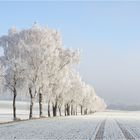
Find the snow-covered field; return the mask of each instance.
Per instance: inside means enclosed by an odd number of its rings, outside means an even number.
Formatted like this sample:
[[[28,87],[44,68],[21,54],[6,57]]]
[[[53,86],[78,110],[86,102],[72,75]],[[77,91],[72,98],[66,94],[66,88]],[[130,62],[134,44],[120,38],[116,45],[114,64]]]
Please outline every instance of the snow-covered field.
[[[95,140],[93,139],[102,140],[112,140],[135,139],[139,140],[140,138],[140,112],[131,112],[111,111],[107,111],[105,112],[95,113],[94,115],[78,116],[61,117],[51,118],[47,118],[34,120],[17,122],[13,123],[5,124],[1,124],[0,127],[0,139],[35,139],[33,140],[40,139],[58,139],[62,140],[65,139],[90,140]]]
[[[12,107],[12,101],[0,101],[0,123],[12,121],[13,119],[12,110],[13,112]],[[17,101],[16,104],[17,113],[17,117],[21,119],[28,119],[29,117],[29,102],[25,102]],[[34,112],[34,117],[38,117],[38,104],[35,104],[34,107],[33,114]]]

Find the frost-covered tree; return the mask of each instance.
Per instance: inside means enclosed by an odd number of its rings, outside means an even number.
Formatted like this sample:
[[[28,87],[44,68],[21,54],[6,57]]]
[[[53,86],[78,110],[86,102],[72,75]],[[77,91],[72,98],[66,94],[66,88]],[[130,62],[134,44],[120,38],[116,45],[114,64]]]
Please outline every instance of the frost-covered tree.
[[[13,119],[15,120],[17,119],[16,114],[16,106],[17,88],[19,88],[20,87],[24,78],[23,74],[25,69],[24,64],[24,62],[20,59],[19,55],[18,44],[17,45],[18,36],[15,36],[16,32],[11,29],[10,31],[9,29],[9,34],[0,38],[0,46],[2,46],[4,50],[4,56],[1,56],[1,62],[2,64],[5,68],[5,72],[3,76],[5,79],[5,86],[12,92],[13,96]]]
[[[65,106],[67,115],[71,115],[70,114],[72,115],[77,114],[77,108],[79,105],[79,99],[82,95],[81,88],[81,82],[82,84],[81,78],[77,72],[75,70],[71,69],[69,73],[70,84],[69,89],[67,93],[67,97],[68,97],[65,101]]]
[[[48,84],[48,77],[49,71],[47,66],[50,61],[49,59],[53,52],[53,49],[54,51],[56,45],[54,44],[56,43],[54,40],[55,35],[54,31],[47,28],[48,27],[41,28],[39,25],[38,27],[35,23],[32,28],[20,31],[21,32],[18,32],[19,39],[18,37],[18,42],[21,56],[20,57],[25,61],[26,65],[25,77],[26,81],[26,86],[28,89],[30,97],[30,109],[29,118],[32,118],[33,107],[35,100],[38,95],[39,99],[39,109],[40,118],[42,115],[42,103],[43,97],[42,97],[45,91]]]
[[[5,78],[5,68],[1,62],[0,63],[0,93],[4,92]]]
[[[69,70],[74,63],[78,62],[78,58],[79,56],[78,52],[74,52],[74,51],[67,49],[63,49],[65,50],[61,50],[61,51],[58,58],[57,59],[58,63],[56,68],[54,72],[56,73],[52,73],[53,76],[49,79],[52,89],[52,101],[51,99],[53,111],[53,115],[56,116],[57,109],[58,105],[58,99],[59,101],[60,102],[60,100],[63,100],[59,98],[63,95],[59,95],[65,91],[64,87],[65,88],[64,84],[68,84],[67,82],[68,78],[67,75]],[[60,104],[59,105],[59,112],[60,110]]]
[[[96,95],[94,88],[88,85],[83,81],[78,73],[74,70],[73,66],[79,62],[79,51],[63,48],[61,37],[58,31],[51,29],[47,27],[42,27],[36,24],[34,24],[31,28],[17,31],[15,27],[10,29],[8,35],[0,37],[0,45],[4,50],[4,56],[1,56],[1,63],[5,70],[4,74],[5,84],[13,93],[13,109],[14,119],[16,119],[16,108],[15,103],[18,89],[20,89],[22,93],[28,94],[30,102],[30,107],[29,118],[31,119],[33,116],[33,107],[36,100],[39,104],[39,115],[40,117],[44,116],[44,103],[47,103],[48,109],[48,116],[51,116],[51,106],[52,108],[53,116],[56,116],[58,111],[60,116],[62,115],[62,107],[64,110],[64,115],[74,115],[78,113],[78,109],[80,109],[81,114],[85,113],[85,114],[99,110],[103,110],[106,106],[103,100]]]

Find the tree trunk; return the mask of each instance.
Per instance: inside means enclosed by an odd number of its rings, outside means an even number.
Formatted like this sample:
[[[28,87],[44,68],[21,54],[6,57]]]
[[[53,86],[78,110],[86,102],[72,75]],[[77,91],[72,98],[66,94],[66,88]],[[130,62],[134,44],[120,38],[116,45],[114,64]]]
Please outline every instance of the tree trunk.
[[[73,105],[71,105],[71,115],[73,115]]]
[[[48,117],[50,117],[50,99],[48,102]]]
[[[39,93],[39,116],[42,117],[43,115],[43,102],[42,99],[43,101],[42,95],[43,94]]]
[[[73,111],[73,115],[75,115],[75,108]]]
[[[33,97],[31,88],[29,88],[30,100],[30,108],[29,119],[32,119],[33,113],[34,98]]]
[[[57,100],[54,105],[52,107],[53,111],[53,115],[54,117],[57,116]]]
[[[76,116],[78,114],[77,111],[77,105],[76,108]]]
[[[70,113],[70,107],[68,103],[67,105],[67,114],[69,117]]]
[[[87,115],[87,107],[84,111],[84,114]]]
[[[62,116],[61,113],[61,107],[60,106],[58,107],[59,111],[59,115]]]
[[[16,114],[16,99],[17,93],[15,88],[14,87],[14,91],[13,104],[13,120],[16,120],[17,119]]]
[[[83,115],[83,106],[81,105],[80,107],[81,111],[81,115]]]
[[[66,111],[67,108],[65,104],[64,109],[65,117],[67,114],[67,109]]]
[[[56,106],[51,107],[53,108],[53,115],[55,118],[56,114]]]
[[[90,108],[89,114],[92,114],[93,113],[91,109]]]

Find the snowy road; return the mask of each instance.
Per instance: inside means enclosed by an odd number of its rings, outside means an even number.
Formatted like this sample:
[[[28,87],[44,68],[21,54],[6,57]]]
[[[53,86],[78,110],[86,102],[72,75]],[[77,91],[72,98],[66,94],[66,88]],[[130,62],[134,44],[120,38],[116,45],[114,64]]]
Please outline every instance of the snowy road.
[[[35,139],[33,140],[40,139],[63,139],[61,140],[65,139],[90,140],[121,140],[125,139],[134,140],[132,139],[140,140],[140,112],[128,112],[114,111],[111,111],[107,112],[97,113],[93,115],[81,116],[59,117],[53,118],[49,118],[37,120],[26,121],[7,124],[1,124],[0,127],[0,139]]]

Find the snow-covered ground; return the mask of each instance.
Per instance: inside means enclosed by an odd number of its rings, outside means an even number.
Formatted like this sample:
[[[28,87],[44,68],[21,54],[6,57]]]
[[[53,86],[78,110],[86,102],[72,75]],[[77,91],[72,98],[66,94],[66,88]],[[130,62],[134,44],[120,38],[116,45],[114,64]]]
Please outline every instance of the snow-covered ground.
[[[0,123],[12,121],[13,119],[13,118],[12,111],[13,113],[12,106],[12,101],[6,101],[2,100],[4,101],[0,101]],[[29,102],[27,102],[17,101],[16,104],[17,113],[17,117],[21,119],[28,119],[29,117]],[[33,114],[34,112],[34,117],[37,117],[39,113],[38,112],[38,104],[35,104],[34,107]]]
[[[57,139],[61,140],[65,139],[90,140],[95,140],[93,139],[102,140],[117,140],[130,139],[128,140],[134,139],[139,140],[140,138],[140,112],[116,111],[107,111],[105,112],[98,112],[92,115],[77,116],[61,117],[49,118],[39,119],[27,121],[23,121],[5,124],[1,124],[0,127],[0,139],[35,139],[33,140],[40,139]],[[2,112],[0,115],[0,119],[3,118]],[[22,109],[20,116],[22,117],[23,110]]]

